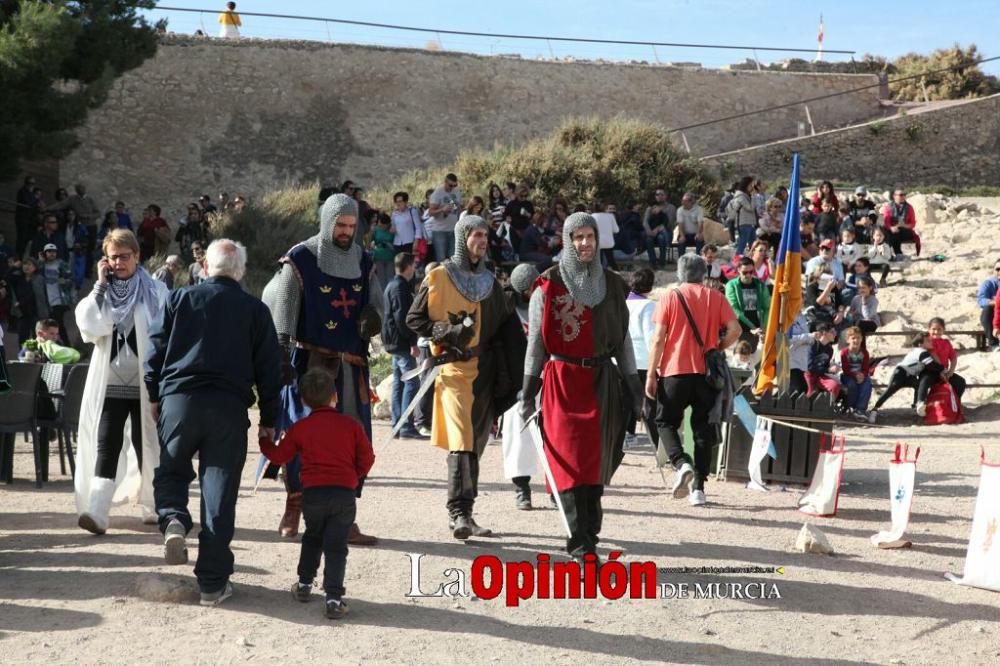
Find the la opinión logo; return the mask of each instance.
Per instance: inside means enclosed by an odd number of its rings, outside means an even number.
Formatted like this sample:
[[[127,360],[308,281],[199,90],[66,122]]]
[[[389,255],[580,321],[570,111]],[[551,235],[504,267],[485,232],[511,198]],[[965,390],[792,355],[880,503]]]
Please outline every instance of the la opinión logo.
[[[688,583],[660,582],[657,577],[661,571],[653,561],[620,563],[621,551],[610,551],[607,560],[599,564],[596,555],[586,554],[582,565],[576,561],[552,561],[550,554],[537,554],[535,561],[504,561],[493,555],[480,555],[473,560],[469,572],[455,567],[445,568],[442,573],[443,579],[433,591],[427,592],[422,586],[421,553],[406,553],[410,566],[410,588],[405,596],[409,598],[450,598],[475,596],[488,601],[503,596],[507,607],[516,607],[526,599],[619,599],[627,596],[632,599],[781,599],[778,584],[755,582],[724,582]],[[744,567],[729,569],[714,566],[712,573],[784,573],[783,568]]]

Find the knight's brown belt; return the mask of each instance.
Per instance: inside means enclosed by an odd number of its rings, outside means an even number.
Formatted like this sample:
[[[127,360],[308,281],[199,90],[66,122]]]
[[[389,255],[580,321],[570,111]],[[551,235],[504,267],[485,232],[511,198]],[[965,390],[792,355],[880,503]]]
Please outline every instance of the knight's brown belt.
[[[611,356],[590,357],[586,358],[565,356],[557,354],[551,354],[550,359],[554,361],[567,363],[587,368],[594,368],[611,362]]]
[[[326,358],[333,359],[339,359],[348,364],[361,367],[367,366],[367,360],[363,357],[347,352],[339,352],[328,349],[324,347],[296,341],[296,347],[318,354]]]

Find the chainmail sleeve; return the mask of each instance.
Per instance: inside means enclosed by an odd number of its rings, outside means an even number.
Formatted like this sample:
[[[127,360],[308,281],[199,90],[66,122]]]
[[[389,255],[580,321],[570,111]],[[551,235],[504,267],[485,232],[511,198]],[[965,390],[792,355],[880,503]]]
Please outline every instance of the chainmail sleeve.
[[[627,332],[624,337],[615,353],[615,358],[620,372],[625,376],[633,375],[637,373],[634,351],[630,337]]]
[[[544,315],[544,301],[545,295],[541,289],[535,289],[529,302],[528,315],[527,349],[524,366],[526,375],[541,377],[545,363],[548,359],[548,354],[545,349],[542,337],[541,326]]]
[[[293,267],[286,263],[281,268],[272,278],[265,288],[262,294],[262,300],[271,312],[277,334],[281,340],[294,339],[296,333],[301,304],[301,285]]]

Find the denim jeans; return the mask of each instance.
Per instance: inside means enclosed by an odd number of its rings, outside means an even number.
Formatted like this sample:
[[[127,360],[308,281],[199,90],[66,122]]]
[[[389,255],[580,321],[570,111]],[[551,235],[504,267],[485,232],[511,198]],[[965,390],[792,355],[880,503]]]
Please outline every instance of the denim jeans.
[[[356,497],[353,489],[330,486],[304,488],[302,511],[305,523],[297,572],[300,583],[311,584],[317,572],[321,557],[325,560],[323,585],[327,598],[341,599],[345,593],[344,578],[348,553],[348,533],[356,517]]]
[[[748,246],[752,244],[756,237],[756,230],[754,226],[750,225],[740,225],[737,230],[736,254],[743,255]]]
[[[841,383],[847,395],[847,406],[852,409],[863,412],[867,412],[872,392],[872,383],[870,377],[866,377],[863,382],[858,383],[854,377],[846,373],[841,375]]]
[[[392,353],[392,373],[393,379],[391,397],[391,421],[394,428],[402,413],[406,410],[416,393],[420,385],[419,378],[415,377],[405,382],[401,379],[403,374],[417,367],[416,360],[409,353]],[[401,431],[412,433],[415,429],[413,425],[412,414]]]
[[[645,245],[650,263],[654,263],[666,264],[667,252],[670,242],[666,231],[661,229],[653,236],[645,236]],[[657,260],[654,254],[654,248],[659,248],[660,252],[659,260]]]
[[[704,241],[700,240],[696,240],[696,234],[682,234],[679,246],[679,254],[682,255],[686,253],[687,249],[690,245],[695,245],[696,253],[700,255],[702,248],[704,245]]]
[[[432,238],[435,261],[441,262],[446,259],[451,258],[455,250],[455,236],[453,231],[432,231]]]

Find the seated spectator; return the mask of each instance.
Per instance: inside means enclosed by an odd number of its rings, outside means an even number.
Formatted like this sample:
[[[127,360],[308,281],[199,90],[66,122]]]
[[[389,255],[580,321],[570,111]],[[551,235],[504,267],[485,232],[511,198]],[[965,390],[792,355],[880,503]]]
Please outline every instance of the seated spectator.
[[[944,368],[940,376],[949,382],[954,390],[957,399],[960,403],[967,384],[963,377],[955,372],[957,365],[957,355],[949,339],[945,337],[945,322],[943,318],[935,317],[929,321],[927,332],[932,342],[932,352],[937,360]]]
[[[704,244],[704,215],[701,207],[696,202],[694,194],[687,191],[682,197],[681,206],[676,212],[679,231],[679,239],[678,246],[680,254],[684,254],[689,246],[694,245],[696,252],[700,254]]]
[[[875,204],[867,198],[866,187],[860,186],[855,191],[855,197],[848,202],[848,214],[851,218],[855,229],[857,242],[866,245],[871,243],[871,233],[876,226],[877,218]]]
[[[709,244],[702,247],[701,254],[706,264],[706,278],[704,283],[706,287],[723,291],[723,286],[726,281],[721,261],[717,260],[718,248],[715,244]]]
[[[834,204],[828,200],[822,202],[821,207],[821,212],[818,214],[815,228],[815,232],[820,240],[836,240],[839,236],[840,224]]]
[[[774,251],[778,250],[784,219],[785,205],[780,199],[773,197],[768,199],[765,205],[765,215],[758,219],[758,228],[756,234],[758,239],[768,244]]]
[[[878,300],[874,293],[875,289],[875,282],[869,276],[863,276],[858,279],[857,286],[857,292],[850,301],[846,322],[858,328],[866,335],[875,332],[881,323],[878,312]]]
[[[840,234],[841,242],[837,249],[836,255],[837,259],[843,266],[845,273],[854,266],[855,260],[864,254],[864,248],[855,242],[855,233],[853,228],[849,227],[842,230]]]
[[[770,260],[770,247],[766,241],[762,240],[756,240],[751,246],[747,256],[753,261],[754,271],[754,275],[761,281],[765,283],[770,282],[774,271],[773,266]]]
[[[636,203],[619,220],[619,230],[615,238],[615,250],[626,256],[633,256],[642,251],[647,246],[645,233],[642,221],[641,210],[641,204]],[[651,244],[649,250],[650,263],[655,265],[655,258]]]
[[[805,298],[806,307],[804,313],[810,325],[810,330],[816,331],[821,324],[833,327],[843,327],[846,313],[846,305],[843,300],[835,279],[827,267],[820,266],[810,273],[806,289]]]
[[[839,368],[834,361],[834,348],[833,344],[837,336],[836,330],[830,324],[822,323],[816,327],[817,336],[809,348],[808,367],[805,376],[807,387],[807,396],[811,397],[818,392],[829,392],[836,403],[841,387],[838,376]]]
[[[811,215],[802,215],[800,218],[800,239],[802,260],[806,262],[819,255],[819,248],[813,232],[814,230],[814,222]]]
[[[727,360],[729,367],[737,370],[754,371],[759,361],[759,349],[755,351],[747,340],[740,340],[732,347],[732,351]]]
[[[668,201],[666,191],[662,189],[657,189],[654,194],[654,203],[646,209],[643,219],[643,226],[646,236],[644,247],[648,250],[651,264],[661,267],[666,267],[667,249],[671,245],[677,218],[677,208]],[[660,248],[659,259],[656,259],[653,253],[654,248]]]
[[[894,253],[892,248],[886,241],[886,232],[880,227],[876,227],[872,232],[872,244],[868,248],[867,255],[870,261],[870,265],[880,272],[879,286],[885,287],[887,283],[887,277],[890,272],[890,262],[894,260]]]
[[[61,345],[59,324],[53,319],[42,319],[35,324],[35,337],[24,342],[19,352],[19,360],[26,362],[66,364],[72,364],[80,361],[80,353],[74,348]]]
[[[832,182],[827,180],[820,182],[811,200],[811,210],[814,214],[818,215],[823,212],[823,203],[829,204],[829,209],[835,212],[839,207],[839,202],[836,196]]]
[[[855,261],[850,273],[847,274],[844,287],[841,290],[841,294],[845,302],[849,303],[857,293],[857,289],[858,281],[862,278],[871,278],[870,271],[870,261],[866,256],[862,256],[855,260]],[[878,292],[876,287],[875,292]]]
[[[995,350],[1000,349],[1000,342],[994,334],[992,325],[996,311],[995,302],[1000,291],[1000,259],[993,264],[993,274],[981,283],[976,293],[977,304],[980,309],[980,322],[989,347]]]
[[[116,201],[114,207],[114,211],[116,218],[117,229],[127,229],[134,232],[134,229],[130,214],[127,210],[125,203],[121,201]]]
[[[819,254],[807,262],[804,271],[806,275],[812,275],[820,267],[827,267],[838,283],[838,286],[842,286],[845,282],[844,266],[835,258],[835,244],[833,240],[825,239],[819,243]]]
[[[914,336],[911,342],[912,349],[895,368],[885,391],[876,402],[869,417],[872,422],[877,418],[877,413],[888,399],[902,388],[914,388],[915,392],[913,404],[919,416],[926,415],[926,400],[931,387],[940,380],[943,367],[935,358],[932,352],[933,340],[929,334],[921,333]]]
[[[753,261],[747,257],[740,259],[737,279],[728,281],[725,288],[726,297],[738,319],[742,329],[740,339],[750,343],[751,351],[755,351],[764,332],[769,314],[771,296],[766,284],[755,276]]]
[[[920,256],[921,246],[920,239],[915,230],[916,220],[914,209],[906,200],[906,191],[897,187],[893,195],[893,202],[886,204],[883,210],[883,226],[888,232],[887,238],[894,252],[894,257],[897,261],[905,258],[901,248],[902,244],[908,242],[915,243],[916,256]]]
[[[543,210],[537,210],[532,214],[531,223],[522,233],[520,249],[518,253],[520,261],[531,263],[541,272],[548,268],[552,263],[551,256],[550,237],[546,236],[544,232],[547,217]]]
[[[859,420],[869,421],[868,406],[872,392],[871,374],[872,370],[870,357],[865,345],[864,333],[857,326],[848,328],[846,332],[847,342],[847,347],[841,350],[840,361],[842,372],[840,380],[845,396],[847,413]]]

